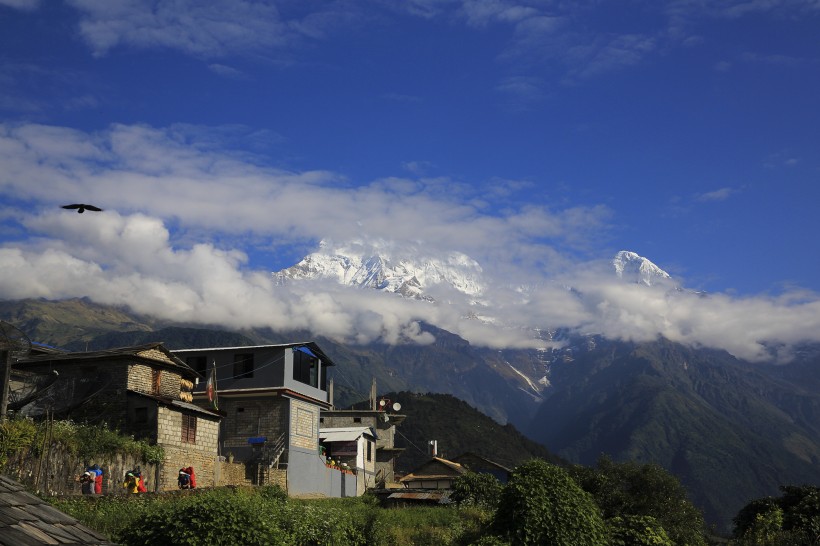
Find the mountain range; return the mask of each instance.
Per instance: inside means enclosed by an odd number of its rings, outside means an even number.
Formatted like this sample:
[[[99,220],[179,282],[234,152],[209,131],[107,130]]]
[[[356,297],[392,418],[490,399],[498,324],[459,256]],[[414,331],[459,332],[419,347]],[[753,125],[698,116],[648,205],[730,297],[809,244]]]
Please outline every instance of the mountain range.
[[[431,344],[341,343],[315,332],[260,329],[227,331],[219,325],[179,324],[80,299],[59,301],[33,300],[0,302],[0,318],[14,324],[38,342],[79,350],[92,350],[162,340],[170,349],[314,340],[338,363],[333,372],[337,407],[366,399],[371,380],[376,378],[380,392],[443,393],[455,397],[501,424],[508,422],[553,453],[571,462],[592,463],[601,453],[622,460],[659,463],[677,475],[717,530],[726,532],[738,509],[754,498],[778,494],[778,484],[820,484],[820,346],[806,345],[788,365],[743,361],[722,350],[689,347],[660,338],[650,342],[629,342],[547,328],[537,333],[561,344],[549,349],[494,349],[478,346],[432,324],[419,325],[435,339]],[[479,265],[464,255],[410,259],[330,247],[273,276],[281,283],[331,281],[359,289],[377,290],[434,304],[436,288],[442,286],[479,302],[485,290]],[[611,260],[612,274],[625,282],[651,287],[657,284],[679,289],[667,273],[636,253],[622,251]],[[456,426],[452,408],[441,411],[438,426],[413,432],[415,439],[432,436],[445,446],[447,439],[470,436]],[[437,411],[434,404],[426,413],[429,423]]]

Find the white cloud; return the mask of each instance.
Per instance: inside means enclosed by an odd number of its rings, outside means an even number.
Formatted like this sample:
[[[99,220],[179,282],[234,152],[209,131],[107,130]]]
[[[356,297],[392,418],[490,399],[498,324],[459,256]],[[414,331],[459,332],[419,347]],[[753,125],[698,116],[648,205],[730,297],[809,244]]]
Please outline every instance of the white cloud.
[[[542,343],[531,339],[528,328],[566,327],[626,339],[652,339],[660,335],[688,344],[723,348],[743,358],[764,358],[771,343],[780,345],[784,359],[793,344],[817,339],[820,328],[820,299],[815,293],[736,298],[723,294],[704,296],[665,287],[650,288],[614,281],[609,263],[587,263],[575,257],[604,235],[610,212],[605,207],[577,207],[554,211],[534,201],[523,206],[510,200],[505,213],[491,215],[468,186],[445,179],[386,179],[359,185],[327,171],[289,172],[266,166],[257,158],[223,149],[219,143],[242,137],[239,127],[210,131],[199,127],[177,126],[165,129],[117,125],[97,134],[50,126],[0,124],[0,218],[7,240],[0,248],[0,299],[88,297],[100,303],[126,305],[139,312],[187,322],[218,323],[231,327],[304,328],[351,342],[410,339],[425,343],[432,341],[417,328],[421,320],[459,334],[474,343],[500,347],[530,347]],[[426,253],[460,251],[479,261],[487,284],[485,308],[477,308],[456,294],[440,293],[452,305],[434,305],[367,290],[349,290],[334,284],[320,286],[297,283],[284,287],[273,284],[268,265],[257,258],[255,245],[274,248],[327,237],[341,241],[373,236],[424,249]],[[60,204],[87,200],[106,209],[103,213],[78,214],[58,208]],[[488,314],[496,323],[463,318],[472,314]],[[501,200],[514,196],[498,188],[492,199]],[[730,193],[726,188],[710,193],[716,197]]]
[[[218,0],[207,2],[191,0],[156,0],[149,2],[138,0],[67,0],[80,14],[80,33],[96,55],[101,57],[117,46],[128,46],[138,48],[167,48],[179,50],[192,55],[207,58],[221,57],[231,52],[247,53],[287,45],[299,35],[283,22],[273,2],[240,0]]]
[[[724,187],[717,190],[712,191],[696,195],[696,200],[702,202],[719,201],[723,201],[727,199],[732,195],[738,192],[738,190],[728,187]]]
[[[38,8],[41,2],[40,0],[0,0],[0,6],[5,6],[17,9],[26,10],[30,10],[32,11]]]

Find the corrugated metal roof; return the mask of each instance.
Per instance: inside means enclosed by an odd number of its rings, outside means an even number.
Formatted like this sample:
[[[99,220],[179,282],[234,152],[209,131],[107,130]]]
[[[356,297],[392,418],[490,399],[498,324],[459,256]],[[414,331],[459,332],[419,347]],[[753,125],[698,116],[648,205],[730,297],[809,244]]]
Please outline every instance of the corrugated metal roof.
[[[115,545],[102,535],[83,525],[73,518],[54,508],[34,495],[26,491],[22,485],[5,476],[0,475],[0,546],[11,546],[49,544],[100,545]]]
[[[374,439],[378,438],[372,428],[368,427],[338,427],[334,428],[321,428],[319,431],[319,435],[320,439],[327,442],[350,441],[356,440],[363,435],[367,435]]]
[[[392,493],[386,498],[397,500],[424,501],[435,502],[443,504],[449,503],[451,491],[449,490],[434,490],[429,492],[413,491],[405,491]]]

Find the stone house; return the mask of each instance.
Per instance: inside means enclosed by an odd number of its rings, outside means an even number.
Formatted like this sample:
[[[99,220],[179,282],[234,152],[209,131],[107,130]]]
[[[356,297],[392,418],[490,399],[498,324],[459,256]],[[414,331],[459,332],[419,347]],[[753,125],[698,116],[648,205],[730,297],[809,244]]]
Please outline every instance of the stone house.
[[[193,392],[194,402],[203,407],[216,407],[226,416],[219,430],[219,453],[244,464],[252,483],[263,484],[277,481],[278,474],[286,472],[285,484],[290,495],[315,494],[336,497],[356,495],[356,477],[326,466],[319,449],[320,411],[330,408],[328,393],[328,369],[335,364],[315,342],[294,343],[232,347],[219,347],[177,350],[173,353],[199,373],[207,377],[215,376],[216,394],[214,401],[209,400],[206,382],[201,382]]]
[[[157,342],[137,346],[89,352],[55,352],[33,355],[17,362],[16,367],[23,371],[57,374],[57,379],[44,394],[18,410],[23,415],[38,417],[48,414],[81,422],[104,424],[140,439],[145,439],[162,447],[165,455],[155,482],[155,490],[177,489],[176,477],[181,467],[194,466],[200,486],[216,485],[219,471],[215,468],[219,425],[222,416],[216,411],[192,404],[192,391],[199,378],[199,374]]]

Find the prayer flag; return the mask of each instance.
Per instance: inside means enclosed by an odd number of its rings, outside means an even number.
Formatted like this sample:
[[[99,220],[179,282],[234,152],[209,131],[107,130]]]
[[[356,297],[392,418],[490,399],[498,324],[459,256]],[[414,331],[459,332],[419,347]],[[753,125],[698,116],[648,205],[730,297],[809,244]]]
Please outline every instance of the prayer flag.
[[[211,404],[214,410],[218,410],[218,398],[217,394],[216,373],[216,364],[214,360],[213,362],[212,369],[207,382],[206,387],[206,391],[208,399]]]

